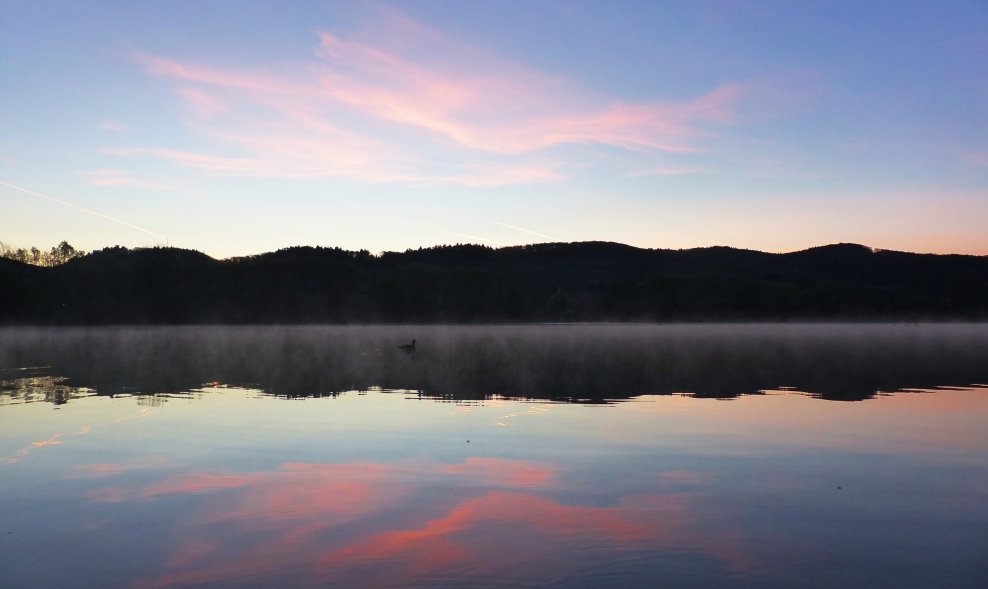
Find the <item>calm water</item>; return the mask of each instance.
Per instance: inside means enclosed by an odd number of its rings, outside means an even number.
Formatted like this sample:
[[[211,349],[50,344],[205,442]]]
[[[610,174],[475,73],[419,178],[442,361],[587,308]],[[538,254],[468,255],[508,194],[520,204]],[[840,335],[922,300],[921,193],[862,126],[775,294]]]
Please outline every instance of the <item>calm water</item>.
[[[988,586],[988,387],[988,327],[982,325],[650,326],[211,328],[0,330],[0,588],[77,587],[982,587]],[[415,355],[396,349],[416,338]]]

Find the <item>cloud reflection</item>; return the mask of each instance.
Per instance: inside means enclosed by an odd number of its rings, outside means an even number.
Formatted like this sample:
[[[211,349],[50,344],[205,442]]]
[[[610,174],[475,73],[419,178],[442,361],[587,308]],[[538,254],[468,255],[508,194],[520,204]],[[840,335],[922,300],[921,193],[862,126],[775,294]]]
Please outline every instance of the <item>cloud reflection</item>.
[[[646,551],[672,546],[699,551],[724,563],[725,568],[736,569],[739,552],[736,540],[704,537],[691,528],[689,505],[696,495],[689,493],[627,495],[605,505],[579,505],[555,497],[564,487],[555,468],[527,461],[472,457],[455,464],[409,462],[390,465],[369,463],[337,464],[287,463],[272,471],[185,473],[136,487],[108,487],[90,495],[99,501],[144,501],[199,496],[191,512],[181,513],[175,523],[175,549],[158,574],[136,581],[137,588],[180,587],[216,582],[248,582],[264,579],[284,585],[343,582],[349,586],[386,586],[420,576],[423,580],[452,576],[504,575],[504,568],[516,567],[529,581],[564,570],[575,554],[602,556],[615,550]],[[674,478],[689,478],[688,473],[677,473]]]

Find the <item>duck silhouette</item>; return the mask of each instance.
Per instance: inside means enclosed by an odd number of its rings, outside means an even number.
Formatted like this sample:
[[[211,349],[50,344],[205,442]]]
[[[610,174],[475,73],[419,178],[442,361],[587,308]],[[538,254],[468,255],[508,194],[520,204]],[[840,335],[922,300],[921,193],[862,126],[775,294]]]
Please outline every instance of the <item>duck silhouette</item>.
[[[414,353],[416,349],[416,341],[417,340],[413,339],[411,344],[408,344],[399,346],[400,350],[406,353]]]

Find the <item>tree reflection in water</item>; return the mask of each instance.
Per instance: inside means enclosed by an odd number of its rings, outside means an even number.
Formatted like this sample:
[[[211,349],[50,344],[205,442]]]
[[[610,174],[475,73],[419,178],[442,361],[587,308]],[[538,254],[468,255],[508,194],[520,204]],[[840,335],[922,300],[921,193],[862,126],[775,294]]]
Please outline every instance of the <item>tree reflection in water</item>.
[[[988,383],[988,327],[981,325],[613,325],[493,326],[248,327],[0,329],[0,369],[44,365],[41,375],[63,378],[45,394],[58,404],[71,396],[69,385],[105,395],[181,393],[215,383],[254,388],[283,397],[321,396],[376,387],[419,391],[423,395],[454,399],[481,399],[493,396],[591,402],[628,398],[643,394],[685,393],[702,397],[728,398],[791,386],[827,399],[859,400],[873,397],[879,391]],[[398,350],[397,343],[418,340],[415,361]],[[8,396],[35,385],[13,385],[9,376],[0,389]]]

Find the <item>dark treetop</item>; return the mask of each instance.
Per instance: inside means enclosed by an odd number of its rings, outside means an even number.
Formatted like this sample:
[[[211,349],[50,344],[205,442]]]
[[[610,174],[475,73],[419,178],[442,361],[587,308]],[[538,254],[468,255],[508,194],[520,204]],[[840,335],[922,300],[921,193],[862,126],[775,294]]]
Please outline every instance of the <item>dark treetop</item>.
[[[331,248],[295,247],[260,255],[218,260],[196,251],[173,248],[106,248],[53,267],[40,267],[0,258],[0,324],[165,324],[364,323],[624,321],[988,319],[988,257],[876,251],[857,244],[836,244],[782,255],[722,247],[682,250],[642,249],[610,242],[540,244],[496,249],[470,244],[375,254]]]

